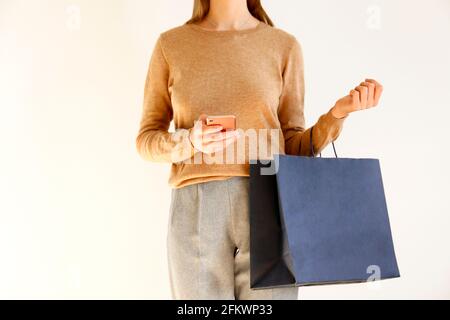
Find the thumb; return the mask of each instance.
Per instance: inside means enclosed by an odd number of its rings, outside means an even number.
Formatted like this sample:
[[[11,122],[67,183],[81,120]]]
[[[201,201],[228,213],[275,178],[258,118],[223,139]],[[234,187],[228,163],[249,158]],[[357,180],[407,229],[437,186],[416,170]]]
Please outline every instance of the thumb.
[[[207,115],[203,113],[199,116],[198,121],[200,121],[204,124],[206,124],[206,121]]]

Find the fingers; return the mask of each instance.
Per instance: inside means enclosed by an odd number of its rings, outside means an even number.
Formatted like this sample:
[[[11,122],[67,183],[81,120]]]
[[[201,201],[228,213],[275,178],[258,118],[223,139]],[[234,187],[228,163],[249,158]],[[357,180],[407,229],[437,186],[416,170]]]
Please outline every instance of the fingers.
[[[227,131],[225,132],[214,133],[208,134],[204,134],[203,137],[203,142],[206,143],[213,142],[217,142],[238,136],[238,131]]]
[[[360,86],[364,86],[368,88],[367,103],[367,107],[369,108],[374,106],[374,102],[375,84],[370,82],[365,81],[367,82],[361,82]]]
[[[367,107],[368,99],[368,88],[365,86],[358,86],[354,89],[359,92],[359,96],[360,106],[361,109],[365,109]]]
[[[207,134],[212,134],[218,132],[219,132],[224,128],[221,126],[209,126],[205,125],[200,121],[202,120],[197,120],[199,121],[196,121],[194,126],[193,135],[195,137],[200,137]]]
[[[208,126],[204,125],[202,128],[201,135],[204,135],[202,136],[213,134],[219,132],[223,130],[223,126],[217,125],[212,126]]]
[[[356,87],[350,91],[348,95],[338,100],[333,108],[339,108],[341,113],[345,113],[347,114],[364,109],[373,107],[378,105],[381,96],[383,91],[383,88],[381,84],[375,80],[371,79],[367,79]]]
[[[352,100],[351,102],[351,106],[353,106],[351,109],[351,111],[358,110],[360,109],[360,94],[358,90],[352,89],[350,92],[350,96]]]
[[[220,141],[212,141],[203,145],[203,152],[207,154],[210,154],[215,152],[219,152],[223,150],[236,141],[237,137],[237,134],[234,134]]]
[[[366,82],[371,83],[375,86],[374,93],[374,106],[377,106],[381,97],[383,91],[383,87],[380,83],[373,79],[365,79]]]
[[[209,154],[221,151],[231,144],[235,142],[239,136],[239,131],[235,130],[229,130],[222,132],[224,126],[216,125],[210,126],[206,125],[206,121],[207,115],[202,114],[195,123],[192,131],[190,137],[192,143],[196,149],[204,153]]]
[[[352,89],[351,94],[355,100],[358,95],[359,101],[359,110],[373,107],[378,105],[383,89],[382,85],[374,79],[367,79],[353,90]],[[356,101],[354,101],[354,106],[357,106]],[[357,93],[353,92],[356,91]]]

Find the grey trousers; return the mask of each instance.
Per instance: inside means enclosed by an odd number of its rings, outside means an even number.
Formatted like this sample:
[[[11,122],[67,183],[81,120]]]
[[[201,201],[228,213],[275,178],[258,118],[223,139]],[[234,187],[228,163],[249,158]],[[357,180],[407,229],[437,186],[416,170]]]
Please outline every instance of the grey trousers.
[[[169,270],[172,294],[174,299],[192,300],[205,300],[209,299],[226,300],[296,300],[298,296],[298,288],[294,287],[258,290],[250,290],[249,221],[249,177],[233,177],[226,180],[212,181],[191,185],[177,189],[172,189],[167,242]]]

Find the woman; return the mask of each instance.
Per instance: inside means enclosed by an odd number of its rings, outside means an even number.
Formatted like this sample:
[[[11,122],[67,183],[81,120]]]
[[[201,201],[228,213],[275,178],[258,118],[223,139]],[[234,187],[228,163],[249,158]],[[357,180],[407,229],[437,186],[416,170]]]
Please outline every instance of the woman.
[[[250,155],[232,155],[226,163],[217,161],[240,143],[248,130],[258,130],[257,149],[271,148],[271,153],[311,156],[309,140],[311,129],[305,129],[303,61],[301,46],[295,37],[275,27],[258,0],[195,0],[193,19],[160,35],[151,58],[145,89],[144,107],[137,145],[139,153],[147,160],[172,163],[169,182],[172,188],[168,237],[168,257],[172,292],[175,299],[297,299],[297,288],[281,288],[265,290],[251,290],[249,282],[249,219],[248,215],[249,163]],[[317,154],[339,136],[345,120],[350,113],[377,105],[383,89],[375,80],[366,79],[318,119],[314,126],[313,149]],[[235,115],[238,129],[223,132],[221,126],[208,126],[205,122],[206,115]],[[171,120],[175,122],[176,132],[168,132]],[[256,146],[246,140],[246,150]]]

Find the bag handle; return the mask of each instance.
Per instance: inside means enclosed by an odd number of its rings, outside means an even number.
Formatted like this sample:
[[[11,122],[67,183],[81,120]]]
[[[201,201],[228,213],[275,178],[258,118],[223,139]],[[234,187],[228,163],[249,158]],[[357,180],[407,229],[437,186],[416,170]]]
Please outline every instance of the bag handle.
[[[312,157],[314,157],[315,159],[316,156],[314,152],[313,139],[313,132],[314,126],[312,126],[310,132],[310,145]],[[335,146],[334,141],[332,141],[332,145],[334,153],[336,158],[338,158],[338,157]],[[319,152],[320,158],[322,158],[322,154],[320,153]]]

